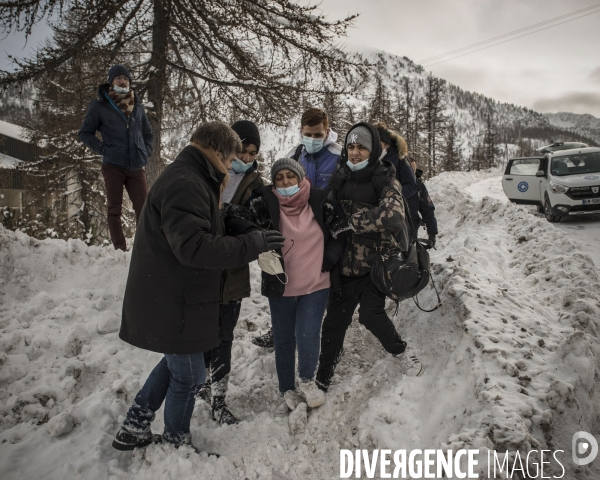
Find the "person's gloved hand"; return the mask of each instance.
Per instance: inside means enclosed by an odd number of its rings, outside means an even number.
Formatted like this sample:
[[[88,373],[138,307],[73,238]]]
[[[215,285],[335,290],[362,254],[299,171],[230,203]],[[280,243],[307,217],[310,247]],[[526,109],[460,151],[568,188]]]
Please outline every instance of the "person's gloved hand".
[[[321,272],[326,273],[324,272],[329,272],[332,270],[333,266],[332,262],[331,262],[326,258],[324,258],[323,261]]]
[[[271,250],[275,250],[279,249],[283,247],[285,239],[279,231],[274,230],[264,231],[256,230],[247,235],[255,242],[255,243],[260,253],[266,252]]]
[[[436,242],[436,235],[429,234],[428,237],[429,241],[432,243],[432,247],[435,248]]]
[[[346,219],[340,221],[333,225],[332,224],[331,230],[331,234],[335,240],[336,238],[337,240],[338,235],[346,231],[350,231],[350,230],[354,231],[354,227],[352,226],[350,222],[350,218],[346,218]]]

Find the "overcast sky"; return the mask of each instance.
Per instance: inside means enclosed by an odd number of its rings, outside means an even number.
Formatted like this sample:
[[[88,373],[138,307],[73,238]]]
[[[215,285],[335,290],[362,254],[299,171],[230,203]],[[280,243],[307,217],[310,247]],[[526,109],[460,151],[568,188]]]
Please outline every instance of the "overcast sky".
[[[482,93],[497,100],[525,106],[544,112],[568,111],[578,113],[590,113],[600,118],[600,12],[528,36],[430,67],[432,73],[465,89]],[[407,57],[416,62],[600,3],[593,0],[372,0],[323,0],[322,9],[330,15],[338,17],[350,13],[360,14],[349,34],[349,45],[357,44],[383,49],[390,53]]]
[[[578,113],[590,113],[600,118],[600,12],[471,54],[429,67],[433,73],[465,89],[482,93],[497,100],[525,106],[544,112],[568,111]],[[354,12],[360,14],[349,34],[348,46],[357,44],[378,49],[409,58],[415,62],[522,28],[599,3],[593,0],[353,0],[323,0],[321,7],[332,20]],[[40,28],[25,47],[23,36],[9,35],[0,41],[0,69],[8,68],[6,52],[23,55],[44,38],[47,28]]]

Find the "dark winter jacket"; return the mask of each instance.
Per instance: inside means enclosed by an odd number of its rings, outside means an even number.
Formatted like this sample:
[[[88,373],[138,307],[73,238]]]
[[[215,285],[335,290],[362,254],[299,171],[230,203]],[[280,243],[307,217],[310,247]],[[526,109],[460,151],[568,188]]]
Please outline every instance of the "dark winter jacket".
[[[423,171],[417,168],[416,173],[418,193],[419,203],[419,211],[421,218],[418,223],[415,224],[418,226],[424,224],[427,230],[428,235],[437,235],[438,231],[437,220],[435,216],[435,207],[428,193],[428,191],[421,178]]]
[[[329,184],[333,175],[337,170],[340,158],[342,147],[338,144],[334,142],[338,135],[331,131],[328,137],[325,141],[323,148],[314,154],[309,154],[303,147],[299,156],[296,160],[299,161],[306,171],[306,175],[312,186],[329,191]],[[288,153],[288,158],[294,158],[296,152],[297,146]]]
[[[406,157],[400,158],[398,152],[394,146],[391,146],[386,155],[382,160],[390,162],[396,168],[396,179],[400,182],[402,189],[402,195],[406,200],[410,210],[410,216],[412,220],[418,219],[419,203],[417,193],[417,185],[415,176],[411,167]],[[418,227],[418,222],[414,224]]]
[[[99,86],[98,99],[91,102],[78,135],[81,141],[95,152],[103,155],[103,162],[121,168],[129,170],[139,170],[145,166],[152,151],[154,137],[143,106],[136,94],[135,105],[128,120],[110,98],[108,94],[109,83]],[[95,136],[97,130],[102,134],[102,141]]]
[[[250,274],[248,265],[244,265],[239,267],[225,270],[223,274],[222,303],[225,304],[233,300],[249,297],[251,293]],[[241,205],[246,205],[252,194],[253,190],[265,184],[258,171],[254,170],[245,174],[237,188],[231,200],[230,204]]]
[[[391,163],[379,160],[381,153],[381,146],[377,129],[369,124],[361,122],[350,129],[349,134],[355,126],[367,126],[373,135],[373,150],[369,158],[369,164],[361,171],[352,171],[346,164],[348,151],[344,148],[341,160],[342,164],[331,181],[332,196],[340,205],[350,220],[350,224],[354,230],[349,232],[345,250],[340,262],[341,276],[362,276],[370,272],[377,252],[386,252],[393,248],[402,251],[408,250],[410,235],[400,185],[395,176],[395,169]]]
[[[342,290],[337,265],[345,247],[346,235],[341,233],[336,240],[330,235],[330,227],[344,219],[344,214],[341,208],[334,202],[327,199],[328,193],[324,190],[310,186],[309,204],[317,221],[323,232],[325,244],[323,266],[328,265],[331,269],[331,288],[335,291]],[[250,201],[249,207],[232,207],[225,214],[226,218],[230,216],[252,220],[261,228],[267,230],[280,230],[280,207],[278,199],[272,190],[273,185],[266,185],[255,190],[256,197]],[[277,276],[262,272],[261,292],[265,297],[274,298],[282,297],[285,291],[285,276],[281,274]],[[285,265],[281,249],[277,252],[282,256],[280,260],[285,272]]]
[[[219,212],[220,187],[224,176],[207,159],[207,155],[192,145],[182,150],[173,163],[167,166],[150,190],[138,223],[124,299],[120,338],[135,346],[160,353],[187,354],[208,351],[219,345],[219,305],[221,297],[221,269],[244,265],[257,259],[259,252],[255,243],[248,235],[224,236],[225,228]]]

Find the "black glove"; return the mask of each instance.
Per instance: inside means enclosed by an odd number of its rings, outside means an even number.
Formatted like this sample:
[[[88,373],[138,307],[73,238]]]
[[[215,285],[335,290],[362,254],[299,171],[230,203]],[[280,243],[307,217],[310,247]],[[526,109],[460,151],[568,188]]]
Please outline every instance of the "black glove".
[[[432,243],[432,247],[435,248],[436,242],[436,235],[429,234],[428,237],[429,241]]]
[[[354,231],[354,230],[353,226],[348,222],[350,222],[350,218],[346,218],[346,219],[340,221],[333,225],[332,224],[331,230],[331,234],[334,239],[337,239],[338,235],[346,231],[350,230]]]
[[[321,272],[326,273],[324,272],[329,272],[332,270],[333,266],[332,262],[331,262],[326,258],[324,258]]]
[[[284,245],[284,241],[285,239],[279,231],[272,230],[264,231],[257,230],[252,232],[248,235],[255,243],[260,253],[267,252],[267,251],[281,249]]]

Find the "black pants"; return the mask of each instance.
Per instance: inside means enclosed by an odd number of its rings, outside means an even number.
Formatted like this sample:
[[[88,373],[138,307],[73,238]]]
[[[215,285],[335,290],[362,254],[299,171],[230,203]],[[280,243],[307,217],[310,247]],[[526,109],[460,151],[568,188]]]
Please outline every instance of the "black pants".
[[[241,305],[241,299],[235,300],[220,306],[220,327],[224,328],[226,335],[221,335],[222,339],[221,344],[213,349],[204,353],[204,360],[207,371],[213,384],[222,380],[231,372],[231,358],[232,344],[234,337],[234,330],[240,315]]]
[[[385,312],[385,296],[376,289],[370,278],[370,274],[359,277],[341,277],[342,294],[330,296],[327,313],[322,326],[320,358],[316,381],[324,390],[329,387],[336,366],[341,356],[346,332],[351,323],[355,308],[359,303],[359,322],[378,338],[385,350],[395,356],[405,351],[406,343],[401,338],[392,322]]]

